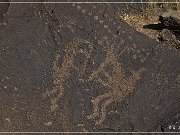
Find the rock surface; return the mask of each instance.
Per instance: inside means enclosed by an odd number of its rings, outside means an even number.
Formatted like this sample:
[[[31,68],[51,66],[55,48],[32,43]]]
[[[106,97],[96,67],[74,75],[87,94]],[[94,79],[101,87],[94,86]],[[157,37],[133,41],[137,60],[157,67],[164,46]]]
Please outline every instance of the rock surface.
[[[169,126],[176,125],[176,132],[180,118],[179,116],[180,112],[180,56],[179,52],[172,50],[158,42],[141,33],[136,31],[125,22],[119,18],[118,14],[111,4],[10,4],[6,6],[1,6],[1,18],[0,33],[0,111],[0,131],[36,131],[58,131],[62,132],[104,131],[108,132],[115,131],[170,131]]]

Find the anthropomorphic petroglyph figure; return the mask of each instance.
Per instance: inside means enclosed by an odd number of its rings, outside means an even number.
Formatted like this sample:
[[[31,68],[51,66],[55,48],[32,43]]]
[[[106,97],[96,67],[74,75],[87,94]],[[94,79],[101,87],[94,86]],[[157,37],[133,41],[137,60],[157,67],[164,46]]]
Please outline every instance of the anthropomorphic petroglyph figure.
[[[54,86],[52,90],[48,90],[44,95],[44,97],[50,97],[51,101],[51,112],[53,112],[57,110],[59,106],[59,101],[64,94],[64,89],[65,81],[69,78],[71,74],[70,73],[71,70],[74,69],[79,73],[79,77],[81,78],[85,70],[87,65],[87,61],[89,58],[92,50],[92,46],[89,41],[79,38],[74,38],[73,41],[66,45],[65,50],[65,56],[64,56],[62,65],[60,65],[59,61],[60,55],[58,54],[53,62],[53,80]],[[79,53],[83,55],[85,58],[81,67],[77,66],[75,62],[76,55],[79,54]]]

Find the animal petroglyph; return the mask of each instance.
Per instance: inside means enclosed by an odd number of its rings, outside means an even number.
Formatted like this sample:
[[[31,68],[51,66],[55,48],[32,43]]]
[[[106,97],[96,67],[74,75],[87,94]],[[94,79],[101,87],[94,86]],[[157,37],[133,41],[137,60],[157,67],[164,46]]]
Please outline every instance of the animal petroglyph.
[[[101,124],[105,119],[107,114],[107,110],[106,110],[109,105],[114,102],[121,102],[128,95],[133,92],[134,89],[137,82],[140,78],[140,76],[144,70],[144,68],[132,72],[131,76],[126,76],[122,66],[118,61],[118,60],[113,52],[113,51],[114,50],[109,48],[113,48],[115,39],[120,35],[120,31],[118,30],[122,27],[118,24],[118,20],[114,19],[113,20],[109,15],[105,13],[102,15],[99,11],[95,12],[96,8],[89,6],[87,9],[86,5],[77,4],[73,4],[73,7],[75,7],[84,14],[91,16],[91,17],[94,21],[95,22],[106,31],[102,38],[98,38],[97,41],[99,45],[103,46],[103,47],[107,52],[105,60],[99,67],[98,69],[93,71],[93,72],[89,77],[89,81],[93,81],[94,80],[109,89],[109,92],[103,94],[96,97],[92,100],[93,108],[93,112],[89,117],[88,115],[88,119],[96,119],[96,124]],[[115,30],[109,25],[108,25],[110,21],[113,26],[119,28]],[[106,71],[108,67],[111,67],[110,71]],[[136,52],[134,52],[136,57],[140,57],[142,59],[139,55],[137,56]],[[136,47],[135,50],[137,50]]]
[[[85,70],[87,65],[87,61],[89,58],[91,54],[92,48],[92,46],[89,41],[79,38],[74,38],[73,41],[66,45],[64,51],[65,51],[65,55],[63,58],[63,62],[61,66],[59,62],[60,55],[58,54],[53,62],[53,80],[54,86],[52,90],[48,90],[44,95],[44,97],[50,97],[51,101],[51,109],[50,107],[51,112],[53,112],[57,110],[59,106],[59,102],[60,100],[63,96],[65,91],[64,89],[65,81],[69,78],[71,74],[70,73],[71,70],[74,69],[79,73],[79,77],[81,78]],[[85,58],[83,62],[81,63],[82,65],[80,66],[76,64],[75,59],[78,54],[83,54],[81,55]]]
[[[89,116],[87,117],[90,119],[95,119],[99,117],[99,120],[96,121],[96,124],[100,124],[105,120],[107,113],[107,112],[106,108],[111,104],[114,102],[120,102],[128,95],[133,92],[133,91],[138,80],[139,80],[142,73],[145,69],[143,68],[136,71],[133,71],[131,75],[128,77],[126,77],[125,72],[123,69],[122,65],[119,63],[112,49],[108,51],[104,62],[101,64],[97,70],[93,71],[94,72],[90,75],[89,80],[94,80],[101,84],[109,89],[109,92],[103,94],[96,97],[92,100],[93,108],[93,113]],[[111,73],[110,74],[107,70],[108,65],[112,67]],[[103,74],[103,78],[101,77]]]

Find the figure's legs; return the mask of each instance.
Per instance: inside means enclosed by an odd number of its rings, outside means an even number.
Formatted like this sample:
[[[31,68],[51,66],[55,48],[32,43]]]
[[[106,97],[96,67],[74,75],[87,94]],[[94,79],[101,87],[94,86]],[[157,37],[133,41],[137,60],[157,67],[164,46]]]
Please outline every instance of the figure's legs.
[[[102,100],[109,97],[110,95],[109,94],[111,93],[106,93],[101,95],[100,95],[95,98],[93,102],[93,115],[92,113],[89,117],[88,115],[88,119],[92,119],[91,118],[93,119],[99,115],[99,105]]]
[[[53,112],[57,110],[58,108],[58,103],[59,99],[63,96],[64,92],[64,89],[62,88],[56,88],[56,90],[57,96],[56,96],[52,99],[51,100],[51,112]]]
[[[97,125],[102,123],[106,118],[107,112],[106,108],[112,103],[115,101],[111,98],[112,99],[107,100],[103,105],[102,103],[101,112],[101,116],[99,121],[95,123],[97,124]]]

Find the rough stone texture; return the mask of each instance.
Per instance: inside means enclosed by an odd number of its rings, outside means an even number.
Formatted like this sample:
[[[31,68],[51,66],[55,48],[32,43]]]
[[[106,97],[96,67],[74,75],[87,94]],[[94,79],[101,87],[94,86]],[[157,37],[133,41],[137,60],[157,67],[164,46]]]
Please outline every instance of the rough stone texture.
[[[179,52],[172,50],[161,44],[136,31],[125,22],[120,19],[116,11],[111,4],[6,4],[0,6],[0,41],[0,131],[95,131],[170,131],[168,126],[173,125],[179,126],[180,116],[180,91],[180,56]]]

